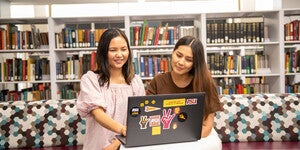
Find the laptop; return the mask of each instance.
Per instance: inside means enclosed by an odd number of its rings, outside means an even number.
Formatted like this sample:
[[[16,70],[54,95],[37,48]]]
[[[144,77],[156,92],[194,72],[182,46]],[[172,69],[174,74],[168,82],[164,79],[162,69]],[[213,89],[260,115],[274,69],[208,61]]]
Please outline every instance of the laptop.
[[[205,97],[204,91],[199,93],[184,93],[164,94],[156,95],[136,96],[128,97],[127,130],[126,137],[119,135],[116,136],[121,142],[125,147],[132,147],[174,143],[196,141],[200,139],[201,135],[203,116]]]

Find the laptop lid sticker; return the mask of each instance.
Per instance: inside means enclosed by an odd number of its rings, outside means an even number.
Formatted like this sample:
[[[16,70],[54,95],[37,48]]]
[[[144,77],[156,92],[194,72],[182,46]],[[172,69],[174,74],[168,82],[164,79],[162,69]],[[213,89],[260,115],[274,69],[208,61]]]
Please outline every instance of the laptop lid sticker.
[[[165,109],[163,109],[163,117],[162,115],[161,121],[163,125],[163,129],[170,129],[170,125],[172,121],[175,116],[175,114],[171,114],[172,110],[173,109],[168,109],[168,111]]]
[[[133,107],[132,109],[131,107],[130,114],[132,117],[138,117],[136,116],[140,115],[141,112],[139,107]]]
[[[140,129],[147,129],[147,125],[149,121],[148,116],[144,115],[140,116],[140,118],[139,125],[140,123]]]

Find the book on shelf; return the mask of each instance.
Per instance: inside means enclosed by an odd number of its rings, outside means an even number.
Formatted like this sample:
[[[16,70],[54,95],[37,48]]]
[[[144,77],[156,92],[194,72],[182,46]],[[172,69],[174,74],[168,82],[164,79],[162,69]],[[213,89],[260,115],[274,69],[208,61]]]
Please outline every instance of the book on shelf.
[[[299,31],[300,33],[300,24],[299,26],[300,22],[299,24],[300,21],[298,20],[294,20],[290,22],[284,24],[284,37],[285,41],[296,41],[300,40],[300,36]]]
[[[144,56],[140,56],[139,62],[138,60],[135,60],[134,64],[139,64],[139,68],[138,71],[140,76],[143,77],[153,77],[158,74],[164,72],[170,71],[171,66],[170,61],[170,56],[166,55],[167,56],[161,55],[152,55],[146,56],[142,55]]]
[[[97,48],[99,40],[101,37],[103,33],[106,29],[102,28],[103,29],[95,29],[95,33],[94,37],[95,41],[95,45]]]
[[[226,53],[221,54],[219,53],[209,53],[207,57],[207,64],[210,71],[212,75],[229,75],[240,74],[241,70],[240,66],[241,62],[241,56],[237,54],[231,55],[230,55]]]
[[[141,77],[145,77],[145,57],[144,56],[140,56],[140,75]]]
[[[149,77],[149,69],[150,71],[149,66],[149,60],[148,62],[149,57],[148,56],[144,56],[146,57],[142,57],[144,58],[143,63],[144,61],[144,70],[145,74],[144,72],[145,76],[144,74],[145,77]],[[141,65],[142,65],[142,64],[141,63]],[[152,69],[152,68],[151,67],[151,69]]]
[[[77,98],[79,93],[78,94],[78,90],[76,90],[77,86],[80,86],[76,84],[78,83],[71,83],[73,84],[63,85],[58,92],[58,97],[61,99],[75,99]]]
[[[72,62],[73,66],[73,74],[72,78],[75,79],[80,79],[81,77],[81,69],[80,65],[81,67],[80,62],[79,55],[72,55],[72,59],[71,59],[73,63]]]
[[[285,54],[285,73],[296,73],[300,72],[299,67],[300,69],[300,58],[299,54],[300,56],[300,51],[298,50],[294,50],[296,51],[286,51]]]
[[[90,59],[91,61],[91,53],[84,53],[82,57],[82,75],[86,73],[90,70],[91,63]]]
[[[15,24],[6,24],[5,29],[4,27],[0,28],[0,49],[3,50],[13,50],[32,49],[39,49],[43,47],[48,47],[49,44],[48,39],[48,32],[40,32],[40,31],[35,25],[31,24],[30,26],[30,30],[21,31],[17,25]]]
[[[255,18],[231,18],[217,19],[207,20],[206,25],[207,31],[206,36],[207,36],[206,40],[208,44],[213,43],[235,43],[256,42],[263,42],[264,40],[264,34],[265,30],[264,27],[264,23],[262,17],[259,17]]]
[[[244,55],[241,55],[237,53],[230,54],[228,53],[209,53],[207,56],[207,65],[212,75],[229,75],[248,74],[258,74],[271,73],[268,71],[264,71],[264,69],[269,69],[269,65],[268,63],[269,59],[267,54],[266,56],[263,51],[255,51],[249,50],[251,51],[246,51]]]
[[[50,69],[49,60],[45,58],[30,58],[26,59],[16,58],[8,58],[1,62],[0,62],[2,67],[1,68],[2,77],[3,81],[8,81],[6,82],[13,81],[28,81],[45,80],[49,80],[50,78]]]
[[[156,28],[157,27],[148,27],[148,35],[146,45],[150,45],[148,46],[153,45],[154,41],[155,34]]]
[[[0,82],[3,82],[4,81],[3,76],[3,70],[2,72],[3,66],[1,62],[0,65]]]
[[[140,36],[140,31],[141,27],[139,26],[135,26],[134,29],[134,36],[133,40],[134,42],[134,46],[138,46],[139,44],[139,39],[140,41],[139,37],[140,38],[139,34]]]
[[[148,32],[149,28],[147,20],[144,20],[144,21],[141,27],[141,31],[139,32],[138,45],[143,46],[147,45],[146,44],[147,39],[148,35]]]
[[[81,52],[78,54],[73,54],[67,57],[66,59],[56,63],[56,79],[61,80],[69,80],[80,79],[83,74],[90,70],[95,70],[96,68],[96,52],[94,51],[90,51],[92,52]]]
[[[94,71],[96,68],[96,51],[92,51],[91,54],[90,66],[90,70]]]
[[[149,75],[147,76],[152,77],[154,76],[154,72],[153,68],[154,70],[153,65],[153,60],[151,56],[149,56],[148,59],[148,68],[149,72],[148,70]]]
[[[166,45],[174,45],[180,37],[182,37],[188,35],[194,36],[198,36],[197,27],[193,26],[180,26],[182,25],[175,26],[171,26],[167,23],[163,25],[155,26],[150,26],[147,20],[145,20],[142,22],[133,23],[129,30],[130,32],[130,44],[133,46],[137,46]]]
[[[224,77],[226,78],[216,78],[214,79],[216,83],[217,86],[217,90],[219,94],[250,94],[265,93],[269,93],[269,84],[265,83],[264,78],[262,77],[247,77],[243,82],[241,79],[237,78],[230,78]]]
[[[55,33],[55,47],[58,48],[81,48],[92,47],[96,47],[98,46],[98,42],[103,33],[106,29],[105,28],[95,29],[93,25],[91,29],[74,29],[70,27],[65,27],[61,29],[61,32],[59,32]]]
[[[292,80],[291,77],[287,76],[285,76],[285,93],[299,93],[300,91],[300,82],[294,82],[293,78]]]
[[[18,101],[22,100],[26,101],[43,100],[47,100],[51,99],[51,92],[50,83],[34,83],[30,86],[32,87],[28,87],[21,89],[10,90],[8,89],[4,89],[0,91],[0,101]]]

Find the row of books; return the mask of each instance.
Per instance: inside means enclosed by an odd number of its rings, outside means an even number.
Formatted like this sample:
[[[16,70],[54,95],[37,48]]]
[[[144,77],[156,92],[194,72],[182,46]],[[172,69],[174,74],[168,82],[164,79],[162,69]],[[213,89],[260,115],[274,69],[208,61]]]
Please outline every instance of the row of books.
[[[135,74],[139,74],[142,77],[153,77],[158,74],[160,73],[167,72],[171,70],[171,65],[170,60],[171,60],[170,56],[163,56],[153,55],[151,56],[142,56],[138,59],[140,60],[136,59],[134,61]]]
[[[6,59],[2,62],[0,62],[0,82],[21,81],[27,81],[46,80],[50,80],[50,64],[48,59],[46,58],[40,58],[30,57],[26,60],[27,59],[15,58],[10,58]]]
[[[269,84],[265,83],[264,78],[262,77],[248,77],[250,78],[245,78],[245,81],[243,82],[238,78],[215,78],[215,81],[217,85],[217,90],[219,94],[250,94],[265,93],[269,93]]]
[[[222,53],[224,54],[218,53],[209,53],[207,57],[207,63],[208,67],[211,72],[212,75],[232,75],[245,74],[249,74],[266,73],[264,72],[258,71],[263,69],[268,68],[268,55],[264,54],[262,51],[258,51],[251,54],[247,54],[243,56],[236,54],[231,55],[227,53]]]
[[[51,99],[51,88],[49,83],[36,83],[31,86],[33,87],[23,89],[19,91],[17,90],[11,90],[5,89],[0,91],[0,101],[18,101],[22,100],[27,101],[44,100],[48,100]]]
[[[78,97],[80,89],[80,83],[71,83],[73,84],[64,85],[59,89],[61,90],[57,92],[58,96],[56,97],[59,97],[61,99],[76,99]]]
[[[285,52],[285,73],[296,73],[300,72],[300,51],[298,50],[296,51],[289,51]]]
[[[285,93],[300,93],[300,83],[295,83],[297,84],[289,85],[285,85]]]
[[[34,26],[36,25],[31,25],[31,30],[29,31],[20,31],[16,25],[12,24],[7,24],[5,28],[0,28],[0,50],[12,50],[31,49],[38,49],[44,47],[48,47],[49,43],[48,36],[48,32],[41,32]]]
[[[89,52],[72,55],[67,57],[67,59],[56,63],[56,79],[61,80],[69,80],[80,79],[82,75],[86,73],[89,70],[95,70],[96,66],[96,52],[94,51],[90,52]]]
[[[32,87],[19,90],[11,90],[5,89],[0,91],[0,102],[3,101],[20,101],[22,100],[27,101],[46,100],[50,100],[51,98],[51,90],[50,83],[34,83]],[[78,96],[80,89],[80,84],[78,83],[73,83],[69,85],[63,85],[57,93],[59,98],[62,99],[76,99]]]
[[[284,35],[285,41],[299,41],[300,39],[300,20],[294,20],[290,22],[284,24]]]
[[[285,93],[300,93],[300,82],[296,82],[296,83],[290,81],[295,81],[288,76],[286,76],[285,79]]]
[[[65,27],[59,33],[55,33],[55,40],[56,48],[81,48],[92,47],[96,47],[98,46],[98,42],[102,34],[106,29],[72,29],[69,27]]]
[[[133,46],[138,46],[167,45],[174,45],[177,41],[180,38],[186,35],[196,36],[197,38],[197,28],[194,26],[180,26],[182,25],[174,26],[169,26],[167,22],[164,26],[149,26],[147,21],[144,21],[142,24],[133,26],[130,27],[130,44]]]
[[[217,90],[219,95],[226,94],[254,94],[269,93],[269,84],[256,84],[246,85],[238,84],[237,87],[233,87],[227,86],[224,88],[220,87],[219,86]]]
[[[264,27],[264,23],[263,21],[247,22],[249,21],[231,22],[228,23],[226,19],[223,20],[207,20],[206,29],[207,27],[207,43],[236,43],[257,42],[264,42],[265,32],[266,28]]]

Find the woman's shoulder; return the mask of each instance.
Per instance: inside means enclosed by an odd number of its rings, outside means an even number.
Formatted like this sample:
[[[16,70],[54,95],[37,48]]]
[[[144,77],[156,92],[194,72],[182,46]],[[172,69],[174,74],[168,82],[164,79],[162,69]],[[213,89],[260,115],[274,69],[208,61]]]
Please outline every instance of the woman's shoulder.
[[[136,74],[133,76],[133,80],[140,80],[141,79],[140,75]]]
[[[154,80],[159,80],[163,79],[164,80],[171,77],[170,72],[166,72],[164,73],[160,73],[156,75],[153,79]]]
[[[81,78],[82,79],[91,79],[96,78],[97,79],[98,78],[98,74],[97,74],[92,71],[88,71],[84,74],[83,75]]]

